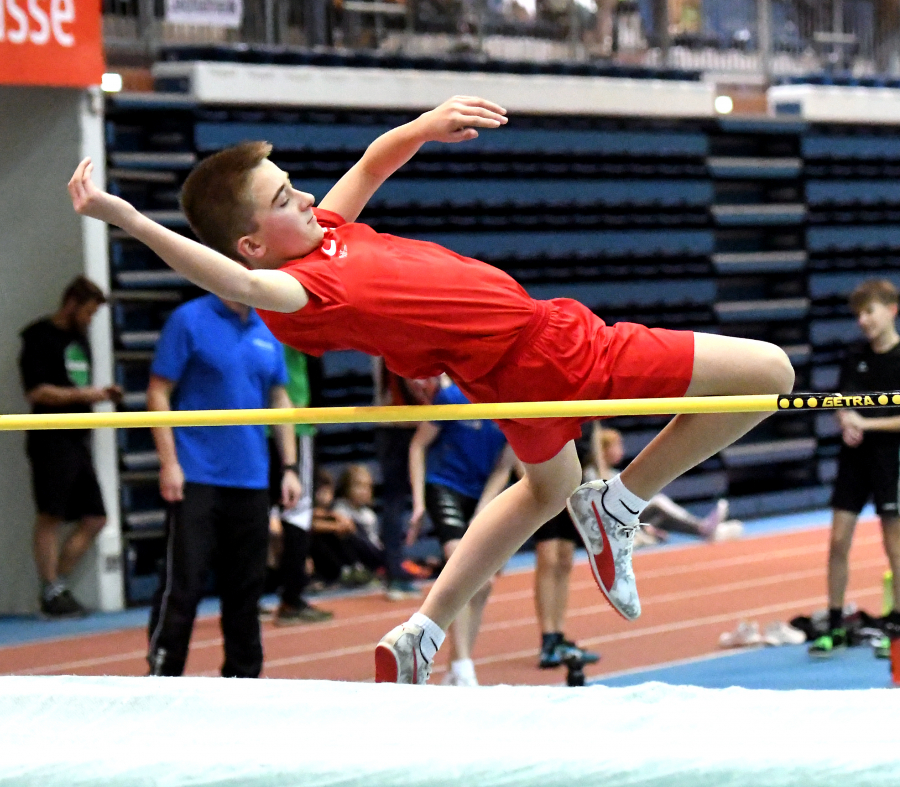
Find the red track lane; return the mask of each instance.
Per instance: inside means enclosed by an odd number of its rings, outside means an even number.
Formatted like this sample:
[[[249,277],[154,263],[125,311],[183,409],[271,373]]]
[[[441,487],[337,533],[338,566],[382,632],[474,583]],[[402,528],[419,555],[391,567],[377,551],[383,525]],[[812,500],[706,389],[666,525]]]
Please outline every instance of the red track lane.
[[[585,670],[589,678],[716,653],[719,634],[747,617],[764,624],[806,613],[825,605],[825,565],[828,536],[827,527],[717,544],[707,544],[635,555],[635,565],[644,611],[640,619],[630,624],[614,613],[597,590],[586,564],[577,565],[573,575],[566,631],[569,636],[602,652],[602,662]],[[379,594],[324,600],[320,604],[336,614],[331,622],[283,628],[263,623],[266,677],[353,680],[373,679],[373,647],[381,635],[416,609],[416,602],[390,603]],[[500,577],[485,611],[484,622],[474,657],[482,684],[544,684],[561,682],[562,671],[536,669],[539,635],[533,607],[533,572],[529,570]],[[0,674],[146,675],[146,632],[141,628],[0,648]],[[851,581],[848,598],[874,613],[881,613],[882,576],[887,565],[875,519],[859,525],[851,557]],[[197,620],[186,673],[193,675],[216,675],[221,662],[221,637],[216,616]],[[434,679],[438,681],[447,667],[439,657]]]

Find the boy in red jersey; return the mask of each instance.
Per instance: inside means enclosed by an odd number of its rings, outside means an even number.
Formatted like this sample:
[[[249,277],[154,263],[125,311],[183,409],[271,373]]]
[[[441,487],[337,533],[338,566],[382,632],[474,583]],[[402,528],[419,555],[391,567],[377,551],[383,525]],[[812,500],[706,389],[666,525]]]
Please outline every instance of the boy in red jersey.
[[[354,222],[378,187],[427,141],[462,142],[506,123],[505,109],[479,98],[457,97],[378,138],[315,208],[313,196],[294,189],[286,173],[267,158],[271,148],[264,143],[246,143],[220,152],[199,164],[185,183],[181,205],[204,246],[168,230],[92,184],[90,160],[81,161],[68,186],[76,211],[121,227],[194,283],[224,298],[254,306],[279,340],[312,355],[335,349],[356,349],[384,357],[391,371],[415,379],[446,372],[473,402],[787,393],[793,386],[793,369],[781,349],[763,342],[687,332],[654,330],[623,322],[611,327],[573,300],[534,301],[505,272],[435,245],[381,234]],[[766,416],[757,413],[678,415],[618,477],[579,486],[582,474],[573,443],[582,419],[526,419],[499,423],[525,469],[525,475],[478,514],[417,614],[385,636],[376,648],[376,681],[425,683],[448,624],[469,600],[539,526],[567,506],[586,545],[595,579],[614,609],[630,620],[641,610],[630,560],[633,540],[645,502],[679,475],[737,439]]]

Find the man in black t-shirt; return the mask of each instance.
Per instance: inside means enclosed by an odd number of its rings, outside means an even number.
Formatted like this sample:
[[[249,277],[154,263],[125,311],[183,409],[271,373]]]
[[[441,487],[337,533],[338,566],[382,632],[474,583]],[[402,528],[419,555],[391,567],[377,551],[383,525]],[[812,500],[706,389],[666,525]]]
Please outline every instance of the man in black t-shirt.
[[[64,582],[106,523],[105,509],[91,459],[88,431],[82,430],[36,430],[27,433],[26,445],[32,471],[33,489],[37,511],[34,534],[34,556],[42,584],[40,603],[42,613],[49,617],[71,617],[85,614],[85,609],[70,593]],[[24,391],[34,413],[66,413],[89,412],[95,402],[120,400],[122,392],[117,386],[97,387],[91,385],[90,354],[86,336],[91,319],[106,299],[100,288],[84,276],[79,276],[65,289],[59,309],[52,315],[34,322],[22,331],[21,374]],[[59,545],[59,527],[63,521],[76,521],[77,525],[63,545]]]
[[[872,498],[881,521],[885,548],[895,578],[900,577],[900,417],[900,407],[877,410],[878,416],[869,417],[852,410],[838,411],[843,441],[832,500],[833,515],[828,567],[829,631],[814,641],[809,648],[810,656],[827,657],[848,643],[843,620],[844,599],[848,578],[848,558],[854,530],[860,510]],[[867,280],[858,286],[850,296],[850,305],[866,338],[867,342],[849,350],[842,369],[839,387],[842,394],[873,391],[900,391],[900,337],[895,326],[898,309],[898,291],[888,280]],[[900,581],[894,580],[893,611],[886,622],[900,626]]]

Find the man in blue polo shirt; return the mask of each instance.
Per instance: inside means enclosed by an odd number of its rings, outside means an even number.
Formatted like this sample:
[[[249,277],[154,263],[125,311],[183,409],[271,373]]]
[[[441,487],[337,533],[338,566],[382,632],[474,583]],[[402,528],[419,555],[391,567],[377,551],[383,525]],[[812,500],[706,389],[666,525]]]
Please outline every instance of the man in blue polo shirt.
[[[153,435],[160,461],[160,492],[169,505],[166,557],[150,620],[148,657],[151,675],[181,676],[185,664],[194,620],[214,557],[220,597],[225,656],[222,671],[223,677],[259,677],[263,658],[257,608],[264,584],[268,538],[269,462],[264,426],[153,428]],[[164,326],[153,361],[147,401],[149,410],[193,410],[292,407],[285,388],[288,379],[282,348],[251,308],[207,294],[179,307]],[[282,496],[285,507],[296,506],[300,491],[292,426],[273,427],[282,459]]]

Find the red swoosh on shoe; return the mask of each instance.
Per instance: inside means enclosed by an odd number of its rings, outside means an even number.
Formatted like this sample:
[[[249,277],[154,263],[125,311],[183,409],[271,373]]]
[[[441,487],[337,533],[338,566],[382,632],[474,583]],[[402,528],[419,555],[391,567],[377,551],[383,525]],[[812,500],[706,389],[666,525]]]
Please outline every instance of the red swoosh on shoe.
[[[608,537],[595,504],[592,500],[591,505],[600,531],[603,544],[603,550],[594,556],[594,561],[597,566],[599,575],[606,589],[611,589],[615,581],[616,571],[614,559]]]
[[[399,678],[396,658],[391,649],[383,644],[379,644],[376,648],[375,655],[376,671],[375,682],[380,683],[384,682],[397,683]]]

